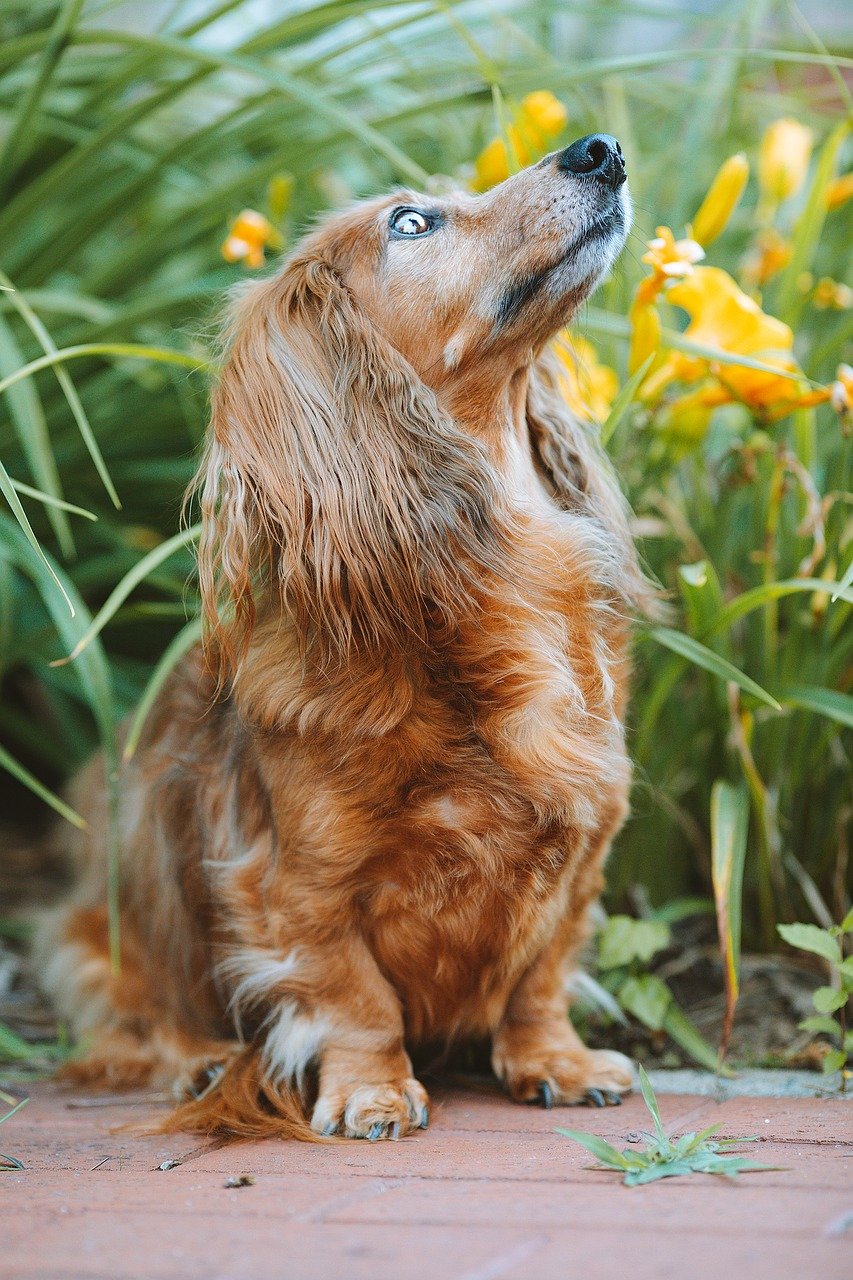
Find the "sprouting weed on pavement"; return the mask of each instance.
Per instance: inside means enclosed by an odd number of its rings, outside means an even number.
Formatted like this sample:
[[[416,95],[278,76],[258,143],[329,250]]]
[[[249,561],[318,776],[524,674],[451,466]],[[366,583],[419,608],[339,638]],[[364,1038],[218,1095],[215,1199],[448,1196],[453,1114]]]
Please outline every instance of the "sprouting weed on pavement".
[[[626,1186],[636,1186],[663,1178],[698,1173],[720,1175],[732,1179],[742,1172],[774,1169],[778,1167],[748,1160],[741,1156],[724,1154],[732,1148],[757,1139],[753,1137],[722,1139],[713,1137],[720,1125],[713,1125],[697,1133],[692,1132],[671,1139],[664,1129],[657,1101],[646,1073],[640,1065],[639,1072],[643,1097],[654,1124],[654,1133],[641,1133],[647,1144],[644,1149],[619,1151],[597,1135],[560,1127],[557,1132],[581,1144],[597,1158],[601,1167],[624,1174],[623,1181]]]

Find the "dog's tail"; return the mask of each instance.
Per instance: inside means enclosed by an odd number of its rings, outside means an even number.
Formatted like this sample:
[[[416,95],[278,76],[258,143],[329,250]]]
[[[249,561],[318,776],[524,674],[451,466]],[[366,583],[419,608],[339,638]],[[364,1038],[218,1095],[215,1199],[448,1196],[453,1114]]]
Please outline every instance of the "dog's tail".
[[[221,1071],[201,1093],[181,1103],[150,1132],[166,1132],[189,1131],[226,1139],[277,1137],[316,1142],[328,1142],[311,1129],[304,1097],[297,1089],[270,1079],[261,1060],[260,1049],[254,1045],[246,1045],[230,1058]]]

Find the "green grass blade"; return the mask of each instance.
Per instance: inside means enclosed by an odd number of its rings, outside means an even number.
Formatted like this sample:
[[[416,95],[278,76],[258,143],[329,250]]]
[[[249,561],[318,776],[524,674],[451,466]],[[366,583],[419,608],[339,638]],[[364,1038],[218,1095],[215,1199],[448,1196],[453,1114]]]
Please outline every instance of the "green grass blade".
[[[58,576],[46,556],[35,534],[17,495],[15,487],[4,466],[0,462],[0,491],[7,500],[14,516],[25,536],[30,546],[49,573],[52,579],[65,601],[72,616],[75,612],[71,600]]]
[[[600,439],[602,446],[606,448],[630,407],[634,402],[638,391],[655,357],[652,353],[625,383],[614,400],[609,413],[601,428]]]
[[[183,352],[160,347],[133,343],[87,343],[65,348],[38,358],[0,380],[0,394],[24,379],[32,376],[43,369],[52,367],[72,359],[101,356],[138,359],[177,365],[193,370],[212,371],[213,367],[211,363]]]
[[[53,369],[92,460],[114,506],[120,508],[121,504],[89,421],[73,383],[67,371],[58,364]],[[42,347],[46,355],[56,355],[58,350],[45,326],[6,275],[0,270],[0,280],[10,292],[11,301]]]
[[[79,829],[85,829],[87,825],[84,820],[75,810],[38,780],[34,775],[11,756],[1,744],[0,746],[0,766],[69,822]]]
[[[645,1103],[654,1123],[656,1133],[659,1140],[666,1141],[667,1137],[656,1098],[647,1074],[643,1066],[639,1065],[638,1071],[641,1089]]]
[[[731,681],[766,705],[776,710],[781,710],[780,704],[756,682],[729,662],[691,637],[669,628],[656,627],[648,629],[645,633],[660,644],[721,679],[727,681]]]
[[[62,499],[62,486],[41,400],[34,383],[24,383],[9,388],[6,394],[8,410],[32,475],[43,490],[57,499]],[[0,315],[0,375],[11,374],[23,365],[24,359],[10,326]],[[75,546],[69,523],[62,512],[54,509],[49,513],[48,517],[62,555],[67,559],[75,555]]]
[[[853,697],[840,691],[816,686],[793,686],[785,689],[782,698],[783,704],[793,706],[818,713],[848,728],[853,728]]]
[[[179,549],[196,541],[200,533],[200,525],[197,524],[175,535],[156,547],[139,561],[122,579],[112,591],[84,634],[80,637],[68,657],[57,660],[50,665],[61,666],[74,661],[82,654],[110,620],[134,589],[161,564]]]
[[[739,991],[740,945],[741,929],[742,889],[747,843],[749,812],[749,797],[745,787],[736,787],[723,780],[717,780],[712,787],[710,816],[711,830],[711,868],[716,908],[717,928],[725,981],[726,1003],[720,1046],[720,1059],[724,1059],[728,1048]]]
[[[727,628],[750,612],[768,603],[799,592],[832,592],[831,601],[841,599],[853,604],[853,573],[849,582],[836,582],[813,578],[800,578],[768,582],[739,595],[722,608],[714,618],[710,620],[704,632],[706,636]]]
[[[23,482],[14,479],[10,477],[10,481],[16,491],[41,503],[46,506],[60,509],[70,514],[78,515],[91,521],[97,521],[98,517],[95,513],[35,488]]]
[[[129,761],[134,755],[148,715],[160,691],[175,667],[189,650],[201,639],[203,624],[199,617],[191,621],[178,633],[166,649],[154,669],[131,721],[126,740],[123,755],[125,762]]]
[[[806,205],[797,223],[791,249],[791,256],[780,282],[777,310],[783,320],[795,327],[805,305],[805,296],[799,285],[800,277],[812,267],[827,213],[826,192],[836,173],[841,150],[850,130],[850,123],[845,119],[835,127],[821,149]]]

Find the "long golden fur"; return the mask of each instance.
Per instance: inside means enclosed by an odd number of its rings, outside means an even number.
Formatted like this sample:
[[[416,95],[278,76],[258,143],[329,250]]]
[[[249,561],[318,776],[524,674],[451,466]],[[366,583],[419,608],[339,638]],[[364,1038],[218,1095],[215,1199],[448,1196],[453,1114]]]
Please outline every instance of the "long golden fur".
[[[397,1136],[427,1122],[427,1093],[414,1076],[408,1050],[437,1054],[461,1040],[491,1038],[494,1069],[516,1101],[615,1101],[630,1085],[630,1065],[618,1054],[588,1051],[567,1021],[565,981],[587,931],[610,841],[626,815],[629,774],[622,723],[626,700],[628,615],[648,604],[618,488],[586,429],[565,410],[547,343],[588,295],[621,248],[630,215],[620,158],[606,174],[570,171],[560,152],[480,197],[399,192],[334,215],[300,244],[278,273],[240,290],[229,316],[226,353],[197,484],[204,518],[199,564],[209,646],[188,656],[164,687],[121,784],[121,974],[113,974],[108,957],[105,762],[94,759],[72,793],[91,830],[78,839],[76,890],[41,933],[44,980],[84,1047],[66,1073],[81,1081],[172,1086],[183,1099],[173,1124],[233,1134]]]

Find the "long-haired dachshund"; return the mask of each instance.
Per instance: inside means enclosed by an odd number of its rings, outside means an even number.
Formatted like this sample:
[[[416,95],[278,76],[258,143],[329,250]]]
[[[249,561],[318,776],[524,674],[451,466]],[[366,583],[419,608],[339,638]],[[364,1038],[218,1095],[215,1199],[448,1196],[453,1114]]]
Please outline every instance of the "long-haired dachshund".
[[[65,1074],[111,1085],[167,1084],[183,1096],[174,1124],[246,1135],[397,1137],[428,1123],[428,1099],[408,1056],[439,1055],[456,1042],[490,1040],[494,1070],[514,1100],[548,1105],[615,1102],[631,1083],[630,1063],[618,1053],[586,1049],[567,1018],[566,977],[586,936],[609,845],[626,814],[630,771],[624,742],[629,614],[649,603],[618,487],[587,431],[565,409],[548,343],[594,288],[622,248],[631,216],[622,153],[609,135],[582,138],[482,195],[427,196],[406,190],[338,212],[302,241],[278,273],[237,293],[198,486],[204,520],[198,565],[209,641],[176,669],[149,716],[142,745],[121,780],[120,973],[110,967],[107,914],[107,790],[102,756],[78,778],[73,797],[90,828],[79,840],[77,889],[41,934],[43,980],[83,1047]]]

